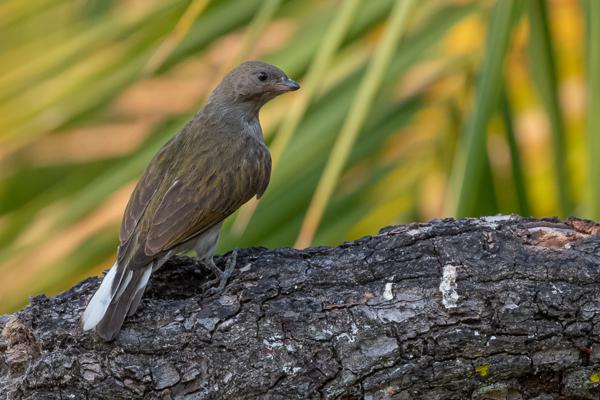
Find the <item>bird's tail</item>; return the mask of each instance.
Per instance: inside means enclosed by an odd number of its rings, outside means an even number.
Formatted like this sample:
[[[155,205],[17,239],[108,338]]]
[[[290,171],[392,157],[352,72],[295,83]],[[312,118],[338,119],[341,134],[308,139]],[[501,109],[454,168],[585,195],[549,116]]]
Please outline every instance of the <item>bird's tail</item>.
[[[134,313],[138,306],[153,269],[153,262],[141,269],[134,270],[127,268],[121,268],[116,262],[104,278],[100,286],[88,304],[81,318],[81,325],[84,330],[96,329],[97,334],[103,339],[107,341],[114,339],[121,327],[126,316]]]

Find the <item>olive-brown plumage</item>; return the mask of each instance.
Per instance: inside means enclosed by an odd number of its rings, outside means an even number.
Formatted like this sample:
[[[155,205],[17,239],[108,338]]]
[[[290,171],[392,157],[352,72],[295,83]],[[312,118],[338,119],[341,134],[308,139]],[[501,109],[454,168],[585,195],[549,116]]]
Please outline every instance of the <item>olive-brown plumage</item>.
[[[88,305],[82,317],[83,329],[94,329],[104,340],[111,340],[116,336],[126,316],[135,312],[152,271],[157,269],[173,254],[195,249],[199,258],[221,279],[221,289],[229,276],[215,266],[212,259],[222,221],[254,196],[260,197],[267,188],[271,170],[271,158],[263,140],[257,113],[266,102],[284,92],[298,89],[299,85],[287,77],[280,69],[262,62],[250,61],[242,64],[227,75],[211,95],[207,103],[156,155],[147,167],[129,200],[121,226],[117,261]]]

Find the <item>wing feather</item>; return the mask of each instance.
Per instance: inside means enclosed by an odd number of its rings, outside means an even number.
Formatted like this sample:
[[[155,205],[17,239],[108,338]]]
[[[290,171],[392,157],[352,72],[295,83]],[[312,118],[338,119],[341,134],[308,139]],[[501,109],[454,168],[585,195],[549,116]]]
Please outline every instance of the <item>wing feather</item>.
[[[205,231],[226,218],[252,197],[264,193],[270,177],[271,161],[267,149],[253,138],[249,138],[239,145],[230,147],[231,156],[220,162],[214,157],[207,157],[201,164],[197,175],[180,179],[163,198],[154,215],[145,244],[145,253],[149,255],[158,254],[174,247]]]
[[[218,224],[251,198],[263,194],[269,182],[271,167],[271,160],[267,148],[253,137],[237,134],[224,143],[215,134],[193,143],[175,143],[169,148],[161,150],[138,184],[127,207],[121,230],[121,244],[119,250],[119,262],[137,268]]]
[[[159,172],[168,165],[168,161],[173,139],[163,146],[153,159],[138,182],[132,194],[126,207],[121,225],[120,234],[120,241],[121,245],[129,240],[132,236],[139,221],[142,217],[153,196],[161,186],[167,174]]]

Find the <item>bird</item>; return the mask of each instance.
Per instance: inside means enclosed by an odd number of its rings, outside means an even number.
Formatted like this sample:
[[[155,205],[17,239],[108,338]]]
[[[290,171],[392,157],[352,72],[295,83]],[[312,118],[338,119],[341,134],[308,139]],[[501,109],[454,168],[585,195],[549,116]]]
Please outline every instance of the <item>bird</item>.
[[[213,257],[223,221],[251,198],[260,198],[268,187],[271,171],[271,156],[264,141],[258,113],[264,104],[281,94],[299,89],[300,85],[285,74],[280,68],[261,61],[246,61],[230,71],[213,91],[202,108],[158,151],[147,166],[130,197],[121,223],[116,261],[107,273],[82,314],[80,324],[84,331],[94,330],[102,340],[111,341],[117,336],[126,318],[136,312],[151,274],[159,268],[173,255],[187,252],[194,249],[201,263],[216,276],[203,285],[203,290],[218,292],[223,290],[234,269],[236,253],[234,249],[223,271],[214,264]]]

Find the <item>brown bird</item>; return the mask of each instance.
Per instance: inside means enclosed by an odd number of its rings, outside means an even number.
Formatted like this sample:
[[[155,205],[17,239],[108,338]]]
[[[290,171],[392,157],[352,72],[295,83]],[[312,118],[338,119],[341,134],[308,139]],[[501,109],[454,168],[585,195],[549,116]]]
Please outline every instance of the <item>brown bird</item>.
[[[94,329],[101,338],[108,341],[115,338],[127,315],[132,315],[138,307],[151,273],[161,267],[171,255],[194,249],[200,259],[217,277],[208,285],[219,284],[215,291],[223,290],[235,266],[235,251],[224,272],[220,270],[212,260],[223,220],[254,196],[258,198],[265,192],[270,179],[271,161],[269,152],[264,143],[258,116],[260,108],[270,100],[282,93],[299,89],[299,85],[277,67],[259,61],[249,61],[243,63],[228,74],[212,93],[204,107],[172,138],[160,150],[150,162],[129,200],[122,223],[116,263],[109,271],[84,311],[81,322],[84,330]]]

